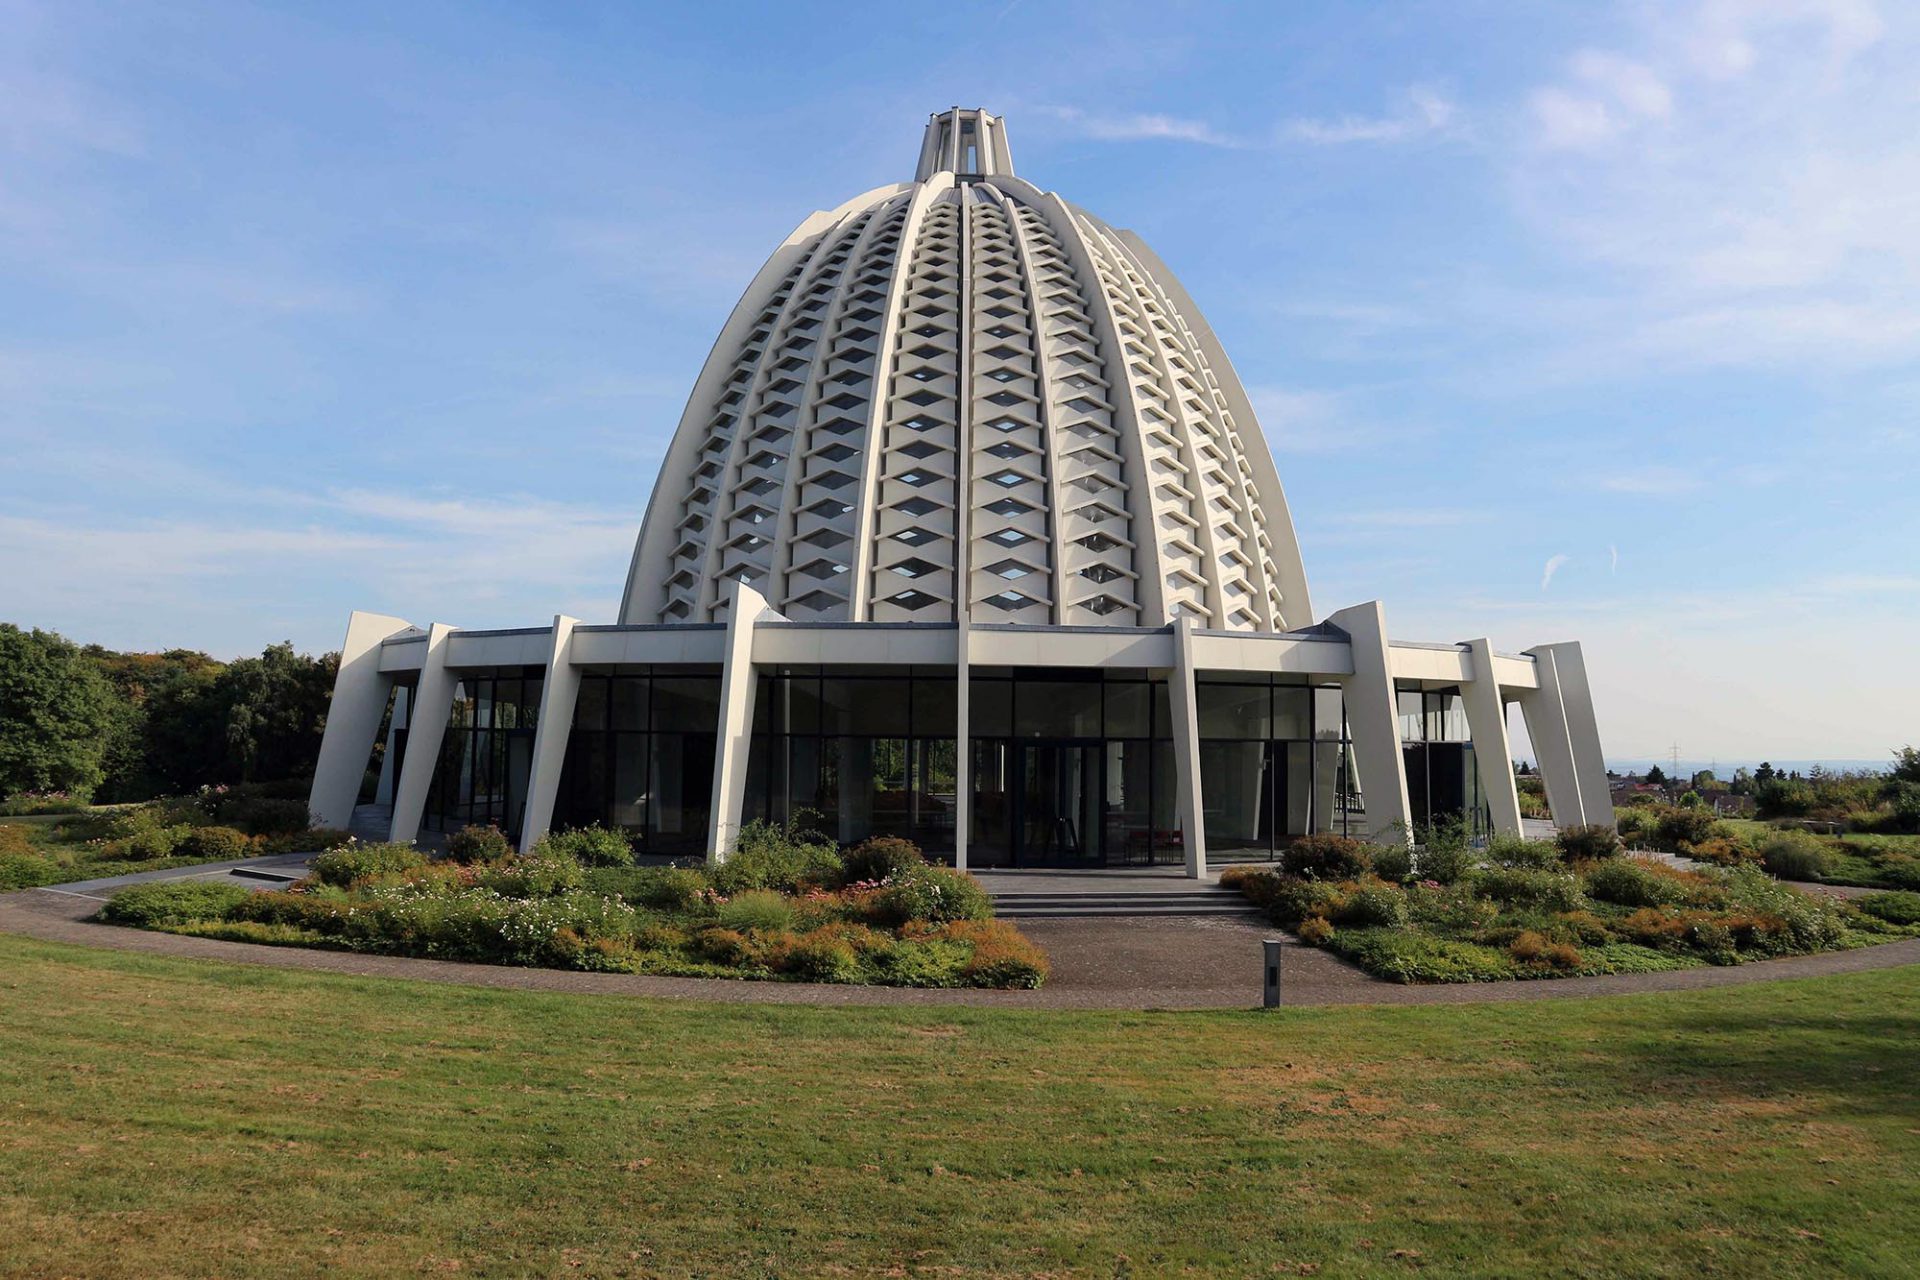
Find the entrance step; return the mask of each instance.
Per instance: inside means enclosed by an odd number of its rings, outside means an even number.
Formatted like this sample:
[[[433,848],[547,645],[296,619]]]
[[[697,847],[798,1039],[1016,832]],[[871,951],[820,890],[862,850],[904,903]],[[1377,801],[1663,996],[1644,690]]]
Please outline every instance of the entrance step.
[[[990,893],[996,915],[1004,919],[1199,916],[1245,916],[1262,914],[1236,891],[1215,888],[1151,892],[1101,891],[994,891]]]

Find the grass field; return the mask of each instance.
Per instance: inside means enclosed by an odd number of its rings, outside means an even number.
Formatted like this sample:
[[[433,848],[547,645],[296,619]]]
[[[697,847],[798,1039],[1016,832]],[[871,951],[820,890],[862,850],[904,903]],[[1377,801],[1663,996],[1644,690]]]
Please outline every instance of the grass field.
[[[1675,995],[1486,1006],[1157,1014],[715,1006],[481,990],[133,956],[0,938],[0,1274],[23,1275],[321,1274],[852,1275],[1472,1274],[1497,1276],[1914,1274],[1920,1239],[1920,968]]]

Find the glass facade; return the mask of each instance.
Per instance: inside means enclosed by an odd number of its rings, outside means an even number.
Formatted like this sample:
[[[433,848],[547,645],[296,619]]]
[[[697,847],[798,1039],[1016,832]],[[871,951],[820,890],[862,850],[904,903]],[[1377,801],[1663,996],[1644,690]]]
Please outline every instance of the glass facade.
[[[423,825],[448,832],[469,825],[494,825],[516,839],[522,822],[531,770],[533,741],[544,682],[544,669],[536,667],[466,676],[456,686],[451,713],[427,799]]]
[[[1457,688],[1434,690],[1398,688],[1396,692],[1412,822],[1417,829],[1457,820],[1463,822],[1470,837],[1481,838],[1491,831],[1490,813],[1470,737],[1462,698]]]
[[[1196,711],[1199,732],[1202,809],[1210,861],[1270,860],[1294,838],[1312,832],[1361,833],[1364,823],[1339,687],[1312,687],[1300,679],[1253,674],[1202,672],[1196,679]]]
[[[956,777],[956,682],[951,668],[854,668],[784,667],[758,675],[743,820],[765,819],[778,822],[805,817],[845,845],[881,834],[911,839],[929,854],[951,861],[954,848]]]
[[[676,666],[623,668],[584,674],[582,680],[552,825],[557,830],[599,823],[626,831],[641,851],[657,854],[696,855],[704,853],[709,827],[720,693],[719,667]]]
[[[974,668],[970,684],[973,797],[968,857],[970,866],[1118,866],[1184,862],[1184,850],[1175,801],[1175,781],[1167,684],[1143,670],[1078,671],[1061,669]]]

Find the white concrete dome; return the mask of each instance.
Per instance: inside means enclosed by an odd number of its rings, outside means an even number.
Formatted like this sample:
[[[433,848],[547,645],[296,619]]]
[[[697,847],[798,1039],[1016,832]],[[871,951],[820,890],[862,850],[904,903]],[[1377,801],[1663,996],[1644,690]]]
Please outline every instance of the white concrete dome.
[[[1180,284],[1140,239],[1015,176],[1003,122],[985,111],[953,109],[930,118],[914,181],[881,187],[805,220],[756,274],[713,347],[671,443],[640,534],[620,609],[624,625],[724,622],[733,581],[743,581],[795,621],[1162,627],[1184,615],[1211,631],[1280,632],[1314,623],[1305,574],[1279,478],[1249,400],[1219,344]]]

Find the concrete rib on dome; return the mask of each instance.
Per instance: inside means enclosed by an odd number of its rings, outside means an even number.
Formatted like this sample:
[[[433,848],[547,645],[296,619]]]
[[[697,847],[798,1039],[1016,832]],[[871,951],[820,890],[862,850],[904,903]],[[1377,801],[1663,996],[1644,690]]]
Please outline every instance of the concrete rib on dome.
[[[743,580],[792,620],[953,623],[962,609],[971,623],[1160,627],[1184,615],[1205,629],[1276,632],[1313,623],[1305,575],[1279,479],[1247,396],[1213,334],[1177,281],[1142,242],[1016,176],[1003,122],[984,111],[953,109],[929,119],[914,182],[882,187],[805,220],[757,273],[714,346],[670,447],[634,555],[620,614],[623,624],[723,621],[730,581]]]

